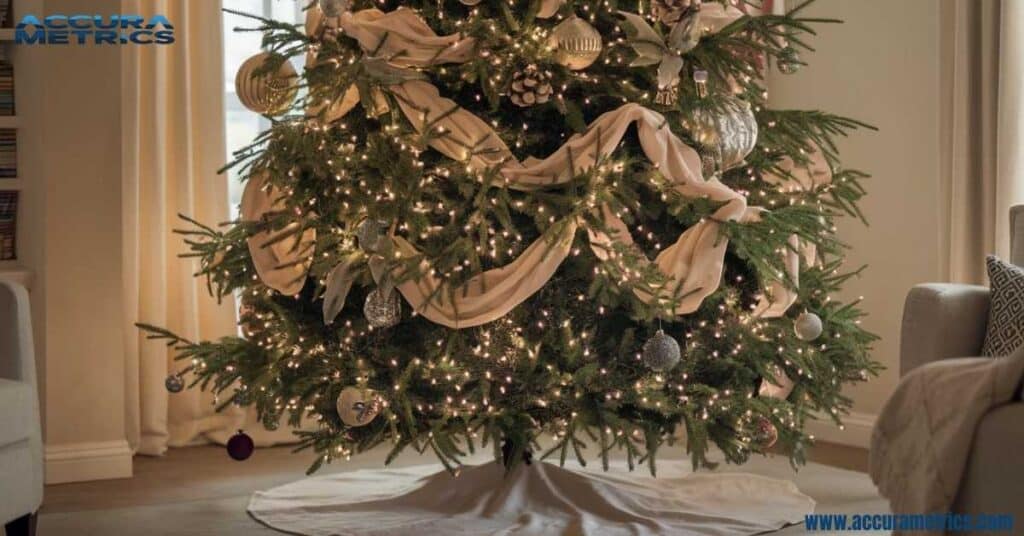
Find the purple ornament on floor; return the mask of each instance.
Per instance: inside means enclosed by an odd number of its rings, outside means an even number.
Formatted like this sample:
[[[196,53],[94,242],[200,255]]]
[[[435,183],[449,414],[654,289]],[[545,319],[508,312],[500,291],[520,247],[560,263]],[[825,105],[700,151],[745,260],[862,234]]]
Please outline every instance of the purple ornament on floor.
[[[251,437],[246,434],[240,429],[235,435],[231,437],[227,443],[226,448],[228,453],[231,458],[237,461],[243,461],[249,458],[252,454],[254,450],[254,443]]]

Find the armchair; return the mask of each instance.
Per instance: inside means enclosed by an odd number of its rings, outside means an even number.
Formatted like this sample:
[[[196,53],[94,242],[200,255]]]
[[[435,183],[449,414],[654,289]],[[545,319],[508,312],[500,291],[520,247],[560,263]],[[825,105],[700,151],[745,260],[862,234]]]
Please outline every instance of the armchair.
[[[988,320],[989,288],[981,286],[941,283],[916,285],[907,296],[904,309],[900,347],[900,375],[927,363],[947,358],[980,356]],[[1010,513],[1021,523],[1024,518],[1024,472],[1024,403],[1019,400],[994,409],[983,417],[976,430],[971,451],[953,508],[958,513]],[[1010,212],[1011,234],[1011,263],[1024,267],[1024,205],[1013,207]]]
[[[43,468],[40,418],[33,344],[27,291],[20,284],[4,279],[0,274],[0,524],[4,525],[8,536],[20,536],[34,534],[36,512],[41,504],[43,492]]]

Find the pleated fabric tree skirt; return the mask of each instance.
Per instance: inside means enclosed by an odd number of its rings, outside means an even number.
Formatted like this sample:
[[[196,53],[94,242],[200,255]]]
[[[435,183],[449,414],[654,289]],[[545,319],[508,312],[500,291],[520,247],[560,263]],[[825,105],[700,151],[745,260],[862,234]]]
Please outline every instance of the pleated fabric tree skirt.
[[[549,463],[522,464],[506,476],[502,465],[493,462],[463,467],[457,478],[433,464],[397,469],[362,470],[311,477],[252,495],[247,511],[259,522],[283,532],[312,536],[367,535],[617,535],[694,534],[713,536],[754,535],[804,521],[804,515],[814,512],[815,502],[789,481],[742,473],[706,472],[692,473],[688,465],[677,461],[659,462],[657,479],[650,476],[645,465],[632,472],[616,463],[608,472],[567,463],[565,468]]]

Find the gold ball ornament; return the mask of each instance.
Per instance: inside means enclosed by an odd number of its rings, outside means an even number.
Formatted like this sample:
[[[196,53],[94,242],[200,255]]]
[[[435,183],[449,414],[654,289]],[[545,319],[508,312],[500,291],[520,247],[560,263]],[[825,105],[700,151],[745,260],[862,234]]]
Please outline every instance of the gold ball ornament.
[[[375,419],[380,412],[383,405],[382,401],[374,390],[366,388],[346,387],[340,393],[336,402],[336,408],[340,418],[345,425],[356,427],[366,425]]]
[[[728,98],[718,111],[707,108],[697,108],[687,126],[695,141],[705,147],[714,151],[719,170],[724,171],[740,165],[756,145],[758,134],[758,125],[749,103],[737,98]]]
[[[289,61],[284,60],[276,71],[255,76],[254,73],[263,69],[266,62],[272,58],[272,53],[264,52],[251,57],[243,63],[239,69],[235,81],[236,93],[243,106],[255,112],[267,115],[279,115],[289,109],[298,91],[297,82],[297,73]]]
[[[563,21],[555,27],[549,39],[549,46],[554,49],[555,60],[561,64],[572,70],[582,70],[594,63],[600,56],[603,46],[601,35],[592,25],[574,15]]]

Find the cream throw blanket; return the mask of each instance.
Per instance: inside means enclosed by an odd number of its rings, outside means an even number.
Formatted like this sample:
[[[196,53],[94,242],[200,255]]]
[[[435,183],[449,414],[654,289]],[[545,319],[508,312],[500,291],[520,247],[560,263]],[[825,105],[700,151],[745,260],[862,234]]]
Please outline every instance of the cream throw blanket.
[[[947,513],[953,505],[970,451],[978,422],[989,410],[1011,401],[1024,373],[1024,347],[1010,356],[1002,358],[958,358],[933,362],[912,371],[904,377],[883,409],[874,429],[871,444],[869,473],[882,495],[889,498],[893,513]]]

